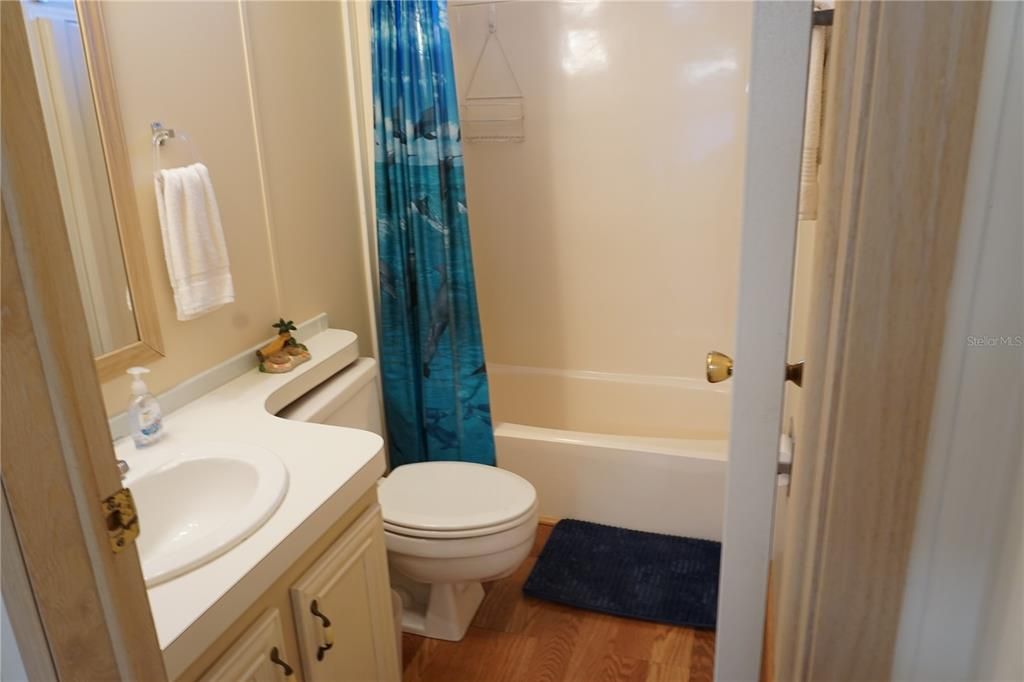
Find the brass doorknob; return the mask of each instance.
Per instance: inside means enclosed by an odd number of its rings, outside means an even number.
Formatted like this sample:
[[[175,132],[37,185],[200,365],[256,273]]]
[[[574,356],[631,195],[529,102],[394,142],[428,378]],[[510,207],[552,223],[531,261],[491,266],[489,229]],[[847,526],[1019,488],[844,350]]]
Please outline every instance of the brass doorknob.
[[[706,357],[706,376],[709,383],[718,383],[727,380],[732,376],[733,370],[733,362],[732,358],[725,354],[717,351],[710,351]]]
[[[709,383],[718,383],[731,378],[733,371],[733,359],[726,354],[716,351],[710,351],[706,357],[706,376]],[[792,382],[798,387],[802,386],[804,364],[802,361],[797,363],[787,363],[786,368],[785,379]]]

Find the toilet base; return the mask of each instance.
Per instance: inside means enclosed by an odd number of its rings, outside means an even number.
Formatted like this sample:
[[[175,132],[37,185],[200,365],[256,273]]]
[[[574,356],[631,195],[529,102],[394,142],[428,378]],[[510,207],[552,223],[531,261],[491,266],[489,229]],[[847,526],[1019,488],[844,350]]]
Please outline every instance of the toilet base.
[[[392,570],[392,586],[401,596],[403,605],[401,623],[404,632],[431,638],[452,641],[462,641],[485,594],[480,582],[422,584],[416,582]]]

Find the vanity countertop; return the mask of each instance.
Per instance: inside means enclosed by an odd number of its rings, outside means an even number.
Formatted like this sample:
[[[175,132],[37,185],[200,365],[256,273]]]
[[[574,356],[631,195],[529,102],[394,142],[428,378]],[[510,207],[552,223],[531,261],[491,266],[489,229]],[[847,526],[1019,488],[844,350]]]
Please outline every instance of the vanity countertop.
[[[274,416],[280,409],[357,359],[356,335],[351,332],[327,329],[305,341],[313,359],[287,374],[265,374],[253,369],[164,417],[165,436],[157,443],[137,451],[130,438],[115,442],[116,455],[131,465],[125,486],[176,458],[193,445],[219,441],[253,445],[274,452],[288,469],[289,485],[283,501],[266,523],[235,547],[215,559],[183,575],[148,589],[153,618],[170,679],[177,677],[266,589],[386,472],[382,438],[368,431],[285,420]],[[139,518],[143,534],[147,519]]]

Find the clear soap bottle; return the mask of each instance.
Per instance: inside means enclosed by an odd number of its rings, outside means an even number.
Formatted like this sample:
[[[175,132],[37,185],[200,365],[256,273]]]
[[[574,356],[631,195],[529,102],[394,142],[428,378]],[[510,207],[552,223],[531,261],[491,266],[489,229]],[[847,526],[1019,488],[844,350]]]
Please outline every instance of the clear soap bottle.
[[[145,367],[132,367],[126,371],[134,378],[131,385],[132,397],[128,409],[129,417],[131,424],[133,440],[137,448],[144,447],[160,439],[163,434],[162,414],[158,401],[149,391],[141,376],[150,371]]]

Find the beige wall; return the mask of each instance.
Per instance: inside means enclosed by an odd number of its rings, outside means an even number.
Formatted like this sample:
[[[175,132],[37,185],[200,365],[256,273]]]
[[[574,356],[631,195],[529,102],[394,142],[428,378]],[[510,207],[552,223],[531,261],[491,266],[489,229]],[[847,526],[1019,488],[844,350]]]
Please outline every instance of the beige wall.
[[[150,388],[157,393],[242,351],[274,333],[269,325],[281,315],[300,321],[326,311],[333,326],[350,329],[369,340],[370,313],[366,295],[362,233],[358,206],[341,4],[336,2],[111,2],[104,5],[104,19],[123,118],[167,357],[151,365]],[[197,157],[209,167],[220,205],[236,291],[236,302],[195,321],[177,322],[164,262],[153,194],[149,123],[156,120],[190,135]],[[123,411],[129,396],[127,381],[121,378],[103,386],[109,413]],[[191,161],[185,143],[174,139],[166,148],[164,165]]]
[[[488,362],[526,366],[701,378],[705,353],[710,349],[733,350],[751,24],[751,9],[748,3],[684,2],[528,2],[496,4],[497,31],[524,95],[526,141],[520,144],[465,143],[470,220]],[[458,85],[464,91],[487,34],[489,7],[450,5],[450,15]]]

